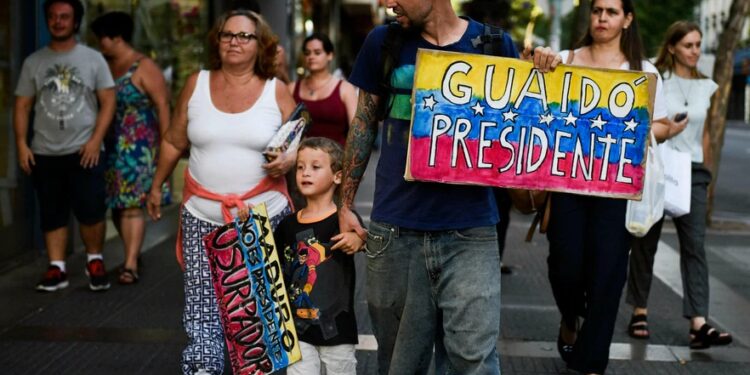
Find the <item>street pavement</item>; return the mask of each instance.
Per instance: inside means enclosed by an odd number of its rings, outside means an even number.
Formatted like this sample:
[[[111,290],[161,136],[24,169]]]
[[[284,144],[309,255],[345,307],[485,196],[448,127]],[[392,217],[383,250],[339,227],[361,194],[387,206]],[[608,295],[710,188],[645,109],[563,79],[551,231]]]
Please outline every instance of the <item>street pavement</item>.
[[[173,206],[165,210],[165,219],[149,225],[139,284],[123,287],[116,283],[116,269],[122,262],[122,247],[116,238],[109,239],[104,250],[113,287],[105,293],[88,292],[83,272],[84,256],[80,251],[71,256],[68,267],[71,284],[67,289],[51,294],[36,293],[33,288],[47,264],[43,258],[0,274],[0,374],[178,374],[181,349],[186,341],[180,322],[183,303],[182,276],[174,259],[174,239],[177,209]],[[750,238],[748,191],[744,176],[732,175],[745,166],[750,156],[748,129],[740,127],[731,131],[726,143],[733,150],[724,159],[717,189],[717,214],[724,215],[718,229],[709,229],[706,242],[711,278],[711,323],[735,335],[735,342],[727,347],[696,351],[688,351],[688,322],[680,316],[682,306],[676,234],[672,225],[667,221],[659,250],[649,308],[652,339],[646,341],[630,339],[625,332],[631,309],[622,301],[615,331],[608,374],[750,374],[750,329],[745,318],[750,314]],[[531,218],[514,213],[511,220],[505,258],[506,263],[515,266],[515,274],[502,276],[501,338],[498,342],[503,374],[568,374],[564,363],[559,359],[555,347],[559,318],[546,276],[547,240],[538,233],[529,244],[522,241]],[[355,258],[358,274],[355,298],[360,337],[357,374],[376,374],[375,347],[365,299],[365,257],[359,253]],[[370,213],[375,160],[373,160],[359,193],[356,206],[367,222]]]

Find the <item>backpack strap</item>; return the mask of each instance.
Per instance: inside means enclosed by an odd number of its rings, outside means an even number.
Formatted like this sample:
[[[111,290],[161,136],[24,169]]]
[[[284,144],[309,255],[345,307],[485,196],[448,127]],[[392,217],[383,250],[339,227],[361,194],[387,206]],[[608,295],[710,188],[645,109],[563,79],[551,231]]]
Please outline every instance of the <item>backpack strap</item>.
[[[499,27],[487,24],[484,24],[484,30],[482,35],[479,35],[471,40],[472,44],[475,48],[482,45],[483,50],[483,54],[497,56],[501,55],[504,39],[504,31]]]

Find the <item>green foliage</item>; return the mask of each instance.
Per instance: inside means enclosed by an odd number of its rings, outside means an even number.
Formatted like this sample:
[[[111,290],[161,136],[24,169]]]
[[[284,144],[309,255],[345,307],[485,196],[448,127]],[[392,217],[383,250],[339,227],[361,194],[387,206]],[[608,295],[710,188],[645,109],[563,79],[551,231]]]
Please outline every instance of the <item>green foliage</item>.
[[[641,36],[644,44],[645,52],[647,56],[655,56],[657,53],[667,28],[674,22],[680,20],[685,20],[698,21],[695,17],[695,7],[699,4],[699,0],[661,0],[657,1],[636,1],[635,6]]]
[[[695,7],[699,4],[699,0],[667,0],[651,1],[635,0],[636,13],[640,32],[644,45],[646,55],[651,57],[656,55],[666,30],[673,22],[680,20],[687,20],[698,21],[695,17]],[[575,28],[576,16],[575,18],[576,9],[575,8],[563,17],[562,22],[561,44],[562,48],[571,48],[578,40],[572,40],[572,35]],[[581,21],[588,22],[588,19]]]
[[[560,46],[561,50],[571,49],[575,47],[577,42],[579,38],[574,38],[574,35],[576,27],[576,15],[577,7],[574,7],[573,9],[564,15],[561,20],[561,25]],[[588,19],[587,19],[582,22],[588,22]],[[546,20],[547,23],[552,21]],[[543,36],[543,34],[539,34],[537,35]]]
[[[512,39],[517,42],[522,42],[527,25],[531,19],[532,12],[536,4],[536,0],[470,0],[463,3],[460,9],[460,13],[480,22],[483,22],[499,26],[511,34]]]
[[[527,25],[531,20],[532,11],[536,5],[536,0],[510,0],[510,24],[512,25],[511,32],[512,37],[517,41],[523,41]]]

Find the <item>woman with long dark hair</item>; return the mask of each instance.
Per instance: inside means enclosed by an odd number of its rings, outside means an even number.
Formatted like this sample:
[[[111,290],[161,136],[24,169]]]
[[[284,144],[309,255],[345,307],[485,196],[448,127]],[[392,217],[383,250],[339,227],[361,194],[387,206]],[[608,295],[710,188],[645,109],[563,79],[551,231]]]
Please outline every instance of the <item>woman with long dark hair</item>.
[[[729,333],[720,333],[707,323],[709,301],[708,268],[704,245],[706,227],[707,189],[712,175],[705,165],[706,158],[711,155],[707,129],[705,123],[712,96],[718,87],[716,83],[699,72],[696,67],[701,53],[702,34],[698,25],[687,21],[677,21],[671,25],[667,31],[655,65],[663,75],[667,107],[670,117],[685,113],[688,122],[686,130],[669,141],[668,146],[690,154],[692,162],[690,213],[673,219],[680,243],[680,264],[683,288],[683,316],[690,321],[689,339],[691,349],[701,349],[716,345],[727,345],[733,340]],[[644,238],[634,240],[628,282],[627,302],[635,308],[628,329],[629,336],[646,340],[650,335],[647,320],[647,302],[653,274],[653,263],[662,228],[663,219],[654,225]],[[664,167],[669,167],[667,159]]]
[[[558,341],[558,351],[570,368],[588,374],[602,374],[607,366],[610,346],[620,298],[626,277],[631,238],[625,227],[626,200],[559,193],[551,195],[551,213],[548,231],[550,250],[548,261],[550,283],[561,317]],[[591,7],[589,30],[576,50],[561,52],[562,60],[569,64],[599,68],[634,70],[659,73],[644,57],[632,0],[593,0]],[[663,140],[679,132],[685,125],[684,121],[676,124],[668,119],[662,91],[662,84],[659,79],[653,111],[652,129],[657,139]]]

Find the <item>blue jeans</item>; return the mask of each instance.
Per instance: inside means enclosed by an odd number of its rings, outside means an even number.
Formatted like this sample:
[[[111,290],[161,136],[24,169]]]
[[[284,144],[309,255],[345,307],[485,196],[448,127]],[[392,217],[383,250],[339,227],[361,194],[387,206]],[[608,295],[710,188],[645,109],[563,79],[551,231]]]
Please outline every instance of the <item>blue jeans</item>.
[[[379,374],[422,374],[427,372],[436,341],[443,346],[436,349],[436,353],[445,353],[446,358],[435,358],[460,374],[499,374],[499,360],[496,350],[500,321],[500,277],[496,227],[492,226],[440,231],[415,231],[373,221],[369,228],[366,251],[368,259],[367,288],[368,305],[378,346]]]

